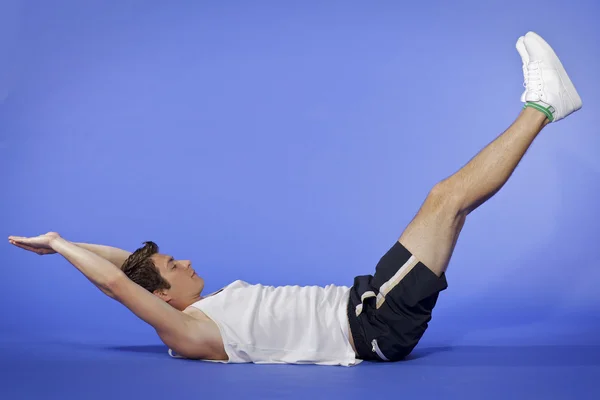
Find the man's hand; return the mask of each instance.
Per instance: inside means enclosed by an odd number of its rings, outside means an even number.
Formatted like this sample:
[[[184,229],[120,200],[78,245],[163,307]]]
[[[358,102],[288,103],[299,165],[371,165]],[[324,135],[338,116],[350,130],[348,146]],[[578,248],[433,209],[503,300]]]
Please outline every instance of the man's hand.
[[[28,237],[10,236],[8,238],[9,242],[14,245],[21,248],[35,253],[39,255],[54,254],[57,252],[52,248],[52,244],[55,240],[60,238],[59,234],[55,232],[48,232],[46,234],[34,237],[26,238]]]
[[[48,232],[46,234],[34,237],[27,237],[9,236],[8,239],[10,243],[16,246],[40,255],[57,253],[61,255],[81,272],[104,293],[112,297],[110,290],[110,286],[115,280],[120,279],[125,275],[117,266],[93,252],[68,241],[63,238],[56,232]]]
[[[35,237],[28,238],[15,236],[9,236],[8,238],[9,242],[17,247],[33,252],[39,255],[54,254],[58,253],[50,246],[52,238],[53,239],[61,238],[59,234],[55,232],[49,232],[47,234]],[[80,247],[86,249],[109,261],[120,268],[131,254],[131,252],[114,247],[103,245],[84,243],[72,243]]]
[[[104,293],[124,305],[142,320],[154,327],[158,334],[166,345],[177,353],[188,358],[212,358],[212,347],[208,344],[205,325],[189,315],[178,310],[157,297],[128,278],[123,271],[110,261],[83,246],[79,246],[62,238],[58,233],[50,232],[43,235],[31,237],[8,236],[10,244],[41,255],[59,253],[82,273]],[[111,253],[117,251],[121,260],[129,254],[119,249],[102,246],[98,252],[106,252]],[[96,245],[86,245],[87,247]]]

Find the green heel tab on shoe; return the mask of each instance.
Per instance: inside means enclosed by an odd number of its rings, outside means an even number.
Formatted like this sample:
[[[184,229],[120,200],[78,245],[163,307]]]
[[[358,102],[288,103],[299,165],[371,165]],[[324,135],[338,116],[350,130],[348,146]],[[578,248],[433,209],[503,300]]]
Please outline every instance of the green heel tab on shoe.
[[[534,108],[535,109],[545,114],[551,123],[552,121],[553,123],[555,110],[552,106],[546,107],[545,107],[537,103],[531,102],[526,102],[523,108],[524,109],[528,107]]]

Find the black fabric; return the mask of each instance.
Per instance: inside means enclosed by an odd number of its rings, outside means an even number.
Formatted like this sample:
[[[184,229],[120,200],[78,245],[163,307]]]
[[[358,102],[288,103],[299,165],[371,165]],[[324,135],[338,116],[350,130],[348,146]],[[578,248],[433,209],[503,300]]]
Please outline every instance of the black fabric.
[[[440,292],[448,287],[445,275],[438,277],[420,261],[413,268],[385,297],[385,301],[378,310],[376,306],[376,297],[365,298],[361,314],[356,317],[356,306],[361,303],[361,297],[365,292],[372,291],[377,295],[382,284],[389,280],[409,259],[413,255],[397,240],[392,248],[380,259],[374,275],[364,275],[355,277],[350,293],[347,312],[351,331],[359,359],[377,361],[383,361],[372,348],[372,340],[376,339],[380,350],[389,361],[397,361],[406,357],[418,343],[427,328]]]

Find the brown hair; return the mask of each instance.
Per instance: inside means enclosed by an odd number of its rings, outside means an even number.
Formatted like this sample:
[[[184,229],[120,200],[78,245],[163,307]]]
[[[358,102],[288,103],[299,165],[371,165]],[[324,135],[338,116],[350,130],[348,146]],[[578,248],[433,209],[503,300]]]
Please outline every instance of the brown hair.
[[[156,243],[149,241],[145,241],[143,247],[139,248],[128,257],[121,268],[126,275],[134,282],[151,292],[162,289],[169,289],[171,286],[162,276],[150,256],[159,253],[159,248]]]

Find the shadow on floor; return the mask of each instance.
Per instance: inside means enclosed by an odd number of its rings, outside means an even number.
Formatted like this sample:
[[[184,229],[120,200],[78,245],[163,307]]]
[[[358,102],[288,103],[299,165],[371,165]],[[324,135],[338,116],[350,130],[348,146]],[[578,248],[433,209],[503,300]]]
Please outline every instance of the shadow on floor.
[[[568,366],[600,366],[600,346],[584,345],[551,345],[529,346],[490,346],[462,345],[460,346],[443,346],[416,348],[407,358],[398,364],[405,364],[435,366],[488,366],[492,367],[505,366],[555,366],[559,367]],[[160,345],[141,345],[139,346],[117,346],[105,347],[106,350],[130,353],[143,353],[167,355],[167,347]]]
[[[548,366],[600,366],[600,346],[588,345],[560,345],[496,346],[463,345],[459,346],[447,346],[416,348],[402,363],[422,364],[432,366]]]
[[[159,354],[163,354],[168,355],[168,347],[161,345],[131,345],[129,346],[118,346],[106,347],[107,350],[116,351],[136,353]]]

